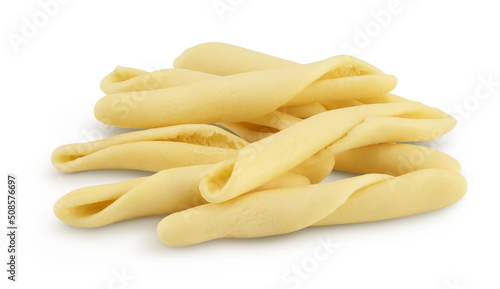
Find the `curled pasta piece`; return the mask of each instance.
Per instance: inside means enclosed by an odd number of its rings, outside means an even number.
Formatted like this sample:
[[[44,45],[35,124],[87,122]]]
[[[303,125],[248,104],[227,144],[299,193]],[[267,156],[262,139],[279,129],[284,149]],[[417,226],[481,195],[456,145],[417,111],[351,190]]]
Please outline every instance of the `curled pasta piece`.
[[[159,237],[165,244],[173,246],[184,246],[220,238],[249,238],[288,233],[310,226],[328,225],[375,221],[411,215],[446,207],[458,201],[466,191],[466,180],[459,174],[460,166],[457,161],[445,154],[429,148],[405,144],[378,144],[351,150],[348,156],[339,156],[338,164],[344,166],[350,165],[343,160],[370,158],[364,165],[355,165],[349,169],[356,172],[370,171],[374,173],[329,183],[282,189],[254,192],[219,204],[211,203],[185,210],[166,217],[159,224],[157,229]],[[414,156],[422,154],[421,158],[417,160]],[[393,176],[380,172],[390,172]]]
[[[220,125],[232,131],[244,139],[249,142],[254,142],[269,136],[294,124],[303,119],[328,110],[357,106],[367,104],[386,103],[404,101],[408,101],[408,100],[390,93],[378,96],[365,98],[361,100],[351,99],[353,100],[328,101],[321,104],[317,103],[306,105],[287,106],[281,108],[276,111],[254,121],[235,123],[220,123]],[[316,109],[312,110],[310,105],[313,105]],[[277,112],[284,112],[281,114],[275,113]],[[295,119],[290,117],[295,115]],[[267,122],[261,121],[266,120]]]
[[[58,200],[54,207],[54,213],[62,221],[73,226],[85,228],[97,227],[129,219],[157,215],[168,214],[207,203],[200,195],[198,188],[201,174],[212,165],[199,165],[186,167],[163,170],[149,177],[144,177],[111,184],[100,185],[83,188],[72,191]],[[288,173],[259,188],[265,190],[279,188],[309,185],[308,179],[301,175]]]
[[[124,92],[107,95],[97,102],[94,112],[97,119],[107,124],[124,127],[141,128],[157,127],[185,123],[239,122],[252,120],[266,115],[282,106],[312,103],[327,100],[374,96],[388,92],[394,88],[397,82],[395,76],[385,75],[360,75],[371,69],[371,65],[351,56],[337,56],[321,61],[304,65],[294,65],[276,69],[261,70],[215,78],[174,87],[152,90]],[[332,83],[326,86],[326,82]]]
[[[221,75],[228,75],[245,72],[290,66],[297,63],[290,61],[247,49],[224,43],[204,43],[188,49],[179,56],[174,62],[174,66],[178,68],[183,68]],[[330,100],[321,101],[321,105],[327,110],[330,110],[367,104],[395,102],[398,101],[406,101],[406,99],[389,93],[371,96],[364,95],[361,91],[359,96],[343,94],[346,97],[341,97]],[[276,130],[272,131],[265,131],[266,127],[260,127],[250,126],[243,124],[230,124],[226,126],[247,140],[253,142],[269,136],[277,132]],[[318,93],[318,89],[328,93],[332,90],[328,87],[328,81],[317,81],[317,87],[308,91],[312,94]],[[362,75],[383,75],[383,72],[371,65],[367,70],[357,74]],[[358,75],[352,71],[343,74]],[[278,110],[288,113],[283,107]]]
[[[174,61],[174,67],[198,71],[222,76],[259,70],[281,68],[298,64],[294,62],[252,50],[221,42],[211,42],[200,44],[187,49],[179,56]],[[332,71],[332,74],[343,75],[379,75],[384,74],[381,70],[367,63],[363,63],[363,69],[354,68],[355,62],[350,65],[341,67],[336,70]]]
[[[379,95],[388,92],[387,88],[397,83],[396,78],[390,75],[386,75],[379,69],[361,60],[347,56],[340,56],[350,60],[349,62],[330,71],[288,102],[288,105],[293,105],[309,103],[313,100],[323,101],[332,100],[345,100],[362,98]],[[297,63],[248,49],[224,43],[213,42],[209,43],[203,43],[187,49],[174,61],[174,67],[188,69],[218,75],[228,75],[261,70],[281,68],[296,65]],[[356,86],[356,89],[348,89]]]
[[[238,150],[244,147],[248,142],[218,127],[198,124],[199,125],[181,125],[131,132],[91,142],[65,145],[54,150],[52,157],[53,166],[61,172],[72,172],[96,169],[131,169],[151,171],[159,171],[169,168],[205,164],[213,164],[236,156]]]
[[[465,192],[465,181],[461,175],[455,172],[439,169],[427,169],[414,172],[398,177],[392,177],[388,175],[370,174],[329,183],[259,192],[248,194],[220,204],[207,204],[169,215],[160,222],[157,229],[160,240],[169,246],[184,246],[220,238],[249,238],[288,233],[313,225],[325,225],[382,220],[416,214],[441,208],[452,204],[459,200]]]
[[[200,184],[201,193],[207,201],[217,203],[229,200],[246,192],[294,168],[300,164],[311,165],[341,152],[351,149],[368,145],[387,142],[423,141],[436,139],[453,128],[456,123],[455,119],[440,110],[428,107],[420,103],[409,101],[401,102],[365,105],[334,110],[321,113],[301,121],[290,127],[266,138],[250,144],[238,152],[238,156],[234,161],[216,165],[206,173]]]
[[[190,70],[180,69],[170,69],[160,70],[149,73],[145,71],[133,68],[118,66],[101,81],[101,89],[108,94],[124,92],[133,92],[166,88],[184,85],[213,78],[218,76]],[[327,111],[320,103],[310,103],[308,104],[286,106],[279,109],[279,111],[285,113],[280,115],[281,119],[279,120],[288,126],[292,124],[289,119],[293,117],[300,118],[306,118],[321,112]],[[272,119],[276,120],[278,112],[275,111],[265,116],[249,121],[249,123],[258,124],[260,119]]]
[[[406,101],[408,100],[390,93],[378,96],[365,98],[361,100],[355,100],[357,99],[323,102],[322,104],[316,103],[308,105],[304,105],[288,106],[278,109],[279,112],[283,112],[283,114],[272,113],[262,118],[258,119],[262,125],[256,125],[254,121],[249,122],[233,123],[220,123],[220,125],[232,131],[244,139],[249,142],[255,142],[271,135],[285,128],[298,122],[296,118],[294,122],[288,121],[292,118],[289,116],[294,116],[298,118],[306,118],[328,110],[364,105],[365,104],[388,103],[393,102]],[[267,118],[274,121],[271,123],[278,123],[280,126],[273,125],[260,121]],[[311,110],[312,106],[316,109]]]
[[[292,232],[306,227],[319,221],[345,202],[348,196],[360,188],[386,180],[389,176],[379,175],[368,175],[360,177],[352,178],[332,183],[298,187],[284,190],[282,189],[252,193],[220,204],[208,204],[189,209],[169,216],[162,220],[156,228],[161,241],[170,246],[184,246],[219,238],[245,238],[265,236]],[[339,197],[341,191],[343,195]]]
[[[192,70],[180,69],[166,69],[148,72],[138,69],[119,66],[101,80],[101,90],[107,94],[126,92],[135,92],[175,87],[193,83],[205,80],[213,79],[220,76],[200,72]],[[293,116],[301,118],[306,118],[315,114],[326,111],[320,103],[305,103],[307,104],[285,106],[279,109],[281,111]]]

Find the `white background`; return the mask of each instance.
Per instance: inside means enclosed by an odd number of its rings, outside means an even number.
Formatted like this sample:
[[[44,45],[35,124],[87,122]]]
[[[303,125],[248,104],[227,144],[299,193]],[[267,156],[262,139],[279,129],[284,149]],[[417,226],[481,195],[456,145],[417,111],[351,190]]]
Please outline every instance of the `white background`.
[[[21,1],[3,1],[0,8],[2,177],[9,172],[17,174],[19,182],[19,282],[13,284],[2,277],[1,283],[14,288],[38,288],[41,284],[53,288],[181,288],[185,287],[302,288],[440,288],[445,289],[500,288],[500,232],[500,209],[498,132],[500,100],[500,75],[499,10],[494,1],[287,1],[74,1],[58,5],[44,23],[43,10],[38,1]],[[93,118],[93,105],[103,94],[99,89],[99,81],[117,65],[153,70],[171,67],[173,59],[188,47],[207,41],[222,41],[305,63],[344,53],[359,57],[398,77],[399,83],[394,93],[451,112],[459,121],[458,126],[442,140],[431,145],[458,159],[468,183],[467,195],[452,207],[415,216],[373,223],[311,228],[287,235],[247,240],[219,240],[183,248],[168,248],[158,240],[155,229],[161,217],[137,219],[95,229],[75,229],[59,221],[51,209],[58,198],[75,188],[118,181],[150,174],[145,172],[109,170],[64,174],[55,171],[49,162],[52,149],[63,144],[93,140],[129,130],[102,126]],[[321,242],[329,240],[339,244],[325,260],[314,261],[314,252]],[[17,47],[9,39],[16,35],[23,38],[24,17],[32,23],[35,15],[38,28]],[[308,271],[297,283],[288,283],[284,277],[293,265]],[[1,220],[1,272],[6,262],[5,220]],[[231,11],[217,12],[213,3],[233,5]],[[498,83],[489,90],[479,80],[489,78]],[[6,216],[4,187],[0,216]],[[489,93],[484,97],[476,96],[476,88],[480,93]],[[115,277],[124,273],[130,280]],[[343,50],[348,44],[355,50]],[[390,16],[381,20],[376,15]]]

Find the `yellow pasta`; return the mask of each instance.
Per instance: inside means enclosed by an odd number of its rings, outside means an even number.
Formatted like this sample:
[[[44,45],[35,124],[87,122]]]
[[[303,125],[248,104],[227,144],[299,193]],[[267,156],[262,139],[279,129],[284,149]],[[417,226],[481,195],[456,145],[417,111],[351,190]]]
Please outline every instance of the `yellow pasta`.
[[[94,111],[97,119],[111,125],[138,128],[156,127],[187,123],[205,123],[249,121],[263,116],[283,106],[312,103],[327,100],[374,96],[388,92],[396,86],[395,76],[383,75],[364,75],[371,70],[372,66],[354,57],[338,56],[321,61],[304,65],[295,65],[277,69],[263,70],[237,74],[161,89],[123,92],[108,95],[99,100]]]
[[[206,203],[199,193],[198,187],[201,173],[212,165],[200,165],[187,167],[167,169],[157,173],[150,177],[139,178],[111,184],[101,185],[78,189],[67,194],[58,200],[54,207],[54,213],[62,221],[73,226],[85,228],[97,227],[129,219],[156,215],[169,214]],[[305,177],[297,174],[287,173],[273,181],[262,186],[261,189],[268,189],[309,185],[309,180]]]
[[[221,238],[251,238],[287,233],[313,226],[368,222],[411,215],[442,208],[458,201],[466,192],[466,181],[460,174],[460,164],[447,154],[425,147],[396,142],[434,140],[451,130],[457,122],[453,117],[441,111],[390,93],[398,80],[370,64],[351,56],[340,55],[309,64],[301,64],[247,49],[223,43],[204,43],[185,50],[174,62],[174,68],[148,72],[138,69],[118,66],[101,80],[101,89],[106,95],[97,102],[93,113],[99,121],[114,126],[149,129],[119,135],[96,141],[64,145],[53,151],[52,160],[54,167],[63,173],[97,169],[134,169],[158,172],[152,176],[77,189],[65,195],[55,203],[54,212],[60,220],[73,226],[85,228],[98,227],[129,219],[157,215],[168,215],[158,224],[157,232],[161,241],[170,246],[184,246]],[[365,175],[328,183],[320,183],[334,169]]]
[[[386,103],[402,101],[408,101],[401,97],[389,93],[380,96],[363,99],[363,102],[355,99],[349,100],[323,102],[322,104],[314,103],[314,105],[318,105],[322,110],[309,111],[308,105],[302,105],[283,107],[265,116],[249,122],[231,123],[223,122],[218,124],[223,127],[232,131],[244,139],[249,142],[254,142],[269,136],[294,124],[301,120],[301,117],[306,118],[328,110],[357,106],[365,104]],[[288,108],[292,108],[291,114],[296,114],[295,116],[288,113]],[[310,111],[310,115],[306,113]]]
[[[314,100],[322,101],[333,100],[345,100],[362,98],[379,95],[392,90],[396,84],[396,78],[390,75],[386,75],[379,69],[352,56],[337,56],[346,60],[343,65],[336,66],[289,102],[288,105],[310,103]],[[224,76],[241,73],[262,70],[289,67],[297,64],[297,63],[240,47],[224,43],[213,42],[200,44],[185,50],[174,62],[174,67]],[[393,87],[383,92],[382,87]]]
[[[240,47],[224,43],[212,42],[214,43],[203,43],[185,50],[174,62],[174,67],[212,74],[223,75],[228,75],[253,71],[280,68],[296,65],[298,63]],[[363,90],[349,91],[345,90],[341,96],[332,99],[326,98],[322,99],[321,104],[328,110],[354,106],[365,104],[383,103],[401,101],[407,100],[406,99],[389,93],[382,93],[374,94],[370,91],[361,91]],[[386,76],[381,70],[366,63],[365,69],[361,71],[355,68],[355,63],[352,66],[346,65],[343,70],[332,71],[327,74],[327,77],[350,76],[377,76],[381,77]],[[317,98],[316,94],[323,94],[331,95],[337,88],[338,84],[329,79],[321,79],[308,89],[303,96],[304,101],[308,99],[307,95],[312,95],[311,98]],[[294,102],[302,102],[299,96]],[[353,96],[352,92],[358,94]],[[351,78],[359,80],[361,78]]]
[[[139,91],[153,90],[163,88],[168,88],[187,84],[214,78],[219,76],[183,69],[168,69],[155,71],[150,73],[137,69],[118,66],[111,73],[104,77],[101,83],[101,89],[108,94],[124,92],[129,92],[142,93]],[[309,103],[307,104],[286,106],[279,109],[279,111],[285,113],[278,116],[285,119],[276,120],[290,125],[294,124],[286,120],[295,116],[297,118],[305,118],[327,110],[319,103]],[[254,141],[266,137],[265,133],[261,134],[255,131],[259,126],[238,123],[229,123],[223,127],[230,129],[234,127],[234,132],[241,136],[246,140],[250,140]],[[267,115],[248,122],[250,124],[257,124],[260,119],[276,119],[278,112],[272,112]],[[236,132],[243,130],[241,134]],[[259,134],[256,138],[254,134]],[[272,114],[276,116],[271,118]],[[265,124],[261,127],[265,128]]]
[[[58,148],[52,153],[52,162],[55,168],[63,172],[73,172],[97,169],[130,169],[152,171],[159,171],[171,168],[205,164],[214,164],[226,160],[234,159],[237,155],[238,151],[247,144],[244,140],[220,128],[209,125],[178,125],[169,127],[150,129],[122,134],[105,139],[91,142],[65,145]],[[311,183],[319,183],[331,172],[334,162],[334,158],[328,158],[320,162],[297,167],[292,171],[307,177]]]
[[[459,174],[460,167],[454,159],[444,154],[428,148],[411,145],[397,144],[378,144],[370,147],[350,151],[349,159],[360,159],[370,153],[371,160],[366,165],[367,171],[392,171],[396,177],[385,174],[369,174],[329,183],[274,190],[262,191],[244,195],[220,204],[210,203],[170,215],[160,222],[157,229],[159,237],[165,244],[173,246],[184,246],[220,238],[250,238],[287,233],[311,226],[339,224],[374,221],[411,215],[441,208],[453,204],[462,197],[466,189],[465,179]],[[422,161],[414,162],[412,166],[400,171],[401,158],[410,158],[419,152],[425,156]],[[358,164],[353,170],[366,167]],[[376,156],[375,152],[381,152],[383,156]],[[426,168],[432,164],[436,168]]]
[[[200,186],[201,193],[207,201],[217,203],[229,200],[246,192],[292,169],[302,163],[310,165],[344,151],[355,148],[373,144],[387,142],[420,141],[433,140],[452,129],[457,122],[454,118],[439,110],[428,107],[420,103],[408,101],[391,103],[366,105],[333,110],[315,115],[271,136],[248,145],[239,152],[237,157],[234,161],[221,163],[213,167],[201,181]]]
[[[185,68],[198,71],[202,71],[213,74],[224,75],[228,75],[252,71],[285,67],[297,64],[297,63],[240,47],[224,43],[204,43],[188,49],[181,54],[174,62],[174,66],[178,68]],[[361,90],[356,91],[357,95],[351,94],[354,91],[350,90],[344,92],[341,97],[336,97],[332,100],[322,100],[320,104],[315,102],[315,105],[320,105],[323,109],[330,110],[361,105],[367,103],[382,103],[405,100],[407,100],[393,95],[386,97],[380,95],[369,96],[372,92],[365,92]],[[277,130],[266,131],[268,127],[250,126],[246,124],[222,123],[223,126],[230,129],[250,142],[254,142],[277,132]],[[301,99],[305,100],[316,97],[320,94],[332,95],[339,85],[331,80],[322,79],[318,81],[303,94],[297,97],[294,101],[302,102]],[[348,75],[352,76],[357,75],[384,76],[384,72],[373,66],[369,66],[361,73],[348,66],[341,72],[330,72],[329,75]],[[278,109],[283,112],[290,113],[289,111],[285,111],[286,107]],[[359,99],[371,99],[365,102]]]
[[[203,43],[187,49],[179,56],[174,61],[174,67],[198,71],[206,73],[224,76],[229,75],[265,69],[273,69],[296,65],[296,62],[290,61],[248,49],[225,43],[215,42],[208,43]],[[355,67],[356,61],[348,65],[332,70],[330,74],[343,75],[379,75],[384,74],[381,70],[373,66],[363,62],[363,69],[361,70]],[[349,56],[344,57],[349,58]]]
[[[200,124],[201,125],[182,125],[131,132],[91,142],[65,145],[58,148],[52,153],[52,162],[55,168],[63,172],[72,172],[96,169],[107,169],[111,168],[144,170],[149,171],[158,171],[170,168],[203,164],[213,164],[236,156],[238,150],[245,146],[248,142],[218,127]]]

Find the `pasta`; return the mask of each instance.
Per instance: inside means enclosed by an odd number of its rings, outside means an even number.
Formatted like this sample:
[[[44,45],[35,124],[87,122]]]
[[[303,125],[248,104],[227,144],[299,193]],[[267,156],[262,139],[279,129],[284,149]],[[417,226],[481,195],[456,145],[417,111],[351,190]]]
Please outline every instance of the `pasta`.
[[[142,91],[179,86],[209,79],[213,79],[218,76],[185,69],[170,69],[160,70],[149,73],[138,69],[118,66],[101,81],[101,89],[108,94],[124,92],[132,92],[139,93]],[[275,111],[254,120],[250,120],[246,123],[218,123],[223,127],[231,130],[247,141],[254,141],[270,135],[269,131],[276,131],[266,123],[258,125],[259,121],[270,120],[283,123],[281,129],[295,123],[301,118],[305,118],[326,111],[326,110],[320,103],[308,103],[308,104],[284,106]],[[261,132],[254,131],[258,128]]]
[[[197,125],[180,125],[132,132],[92,142],[65,145],[58,148],[52,153],[52,162],[55,168],[63,172],[73,172],[97,169],[130,169],[152,171],[158,172],[170,168],[207,164],[214,164],[226,160],[235,158],[239,149],[243,148],[247,143],[242,139],[220,128],[214,126],[201,124]],[[331,172],[334,162],[334,158],[328,158],[320,162],[297,167],[292,171],[307,177],[311,183],[319,183]]]
[[[248,49],[225,43],[215,42],[203,43],[187,49],[179,56],[174,61],[173,66],[176,68],[188,69],[206,73],[224,76],[248,72],[265,69],[273,69],[296,65],[297,63]],[[343,75],[355,76],[353,75],[380,75],[384,74],[381,70],[361,60],[357,60],[329,72],[329,76],[336,77]],[[364,65],[362,71],[355,66],[361,63]],[[350,60],[355,60],[349,56],[340,56]]]
[[[54,206],[54,211],[57,217],[70,225],[87,228],[101,226],[128,219],[157,215],[169,214],[208,203],[200,194],[198,187],[200,179],[204,172],[214,165],[200,165],[164,170],[150,177],[139,178],[112,184],[94,186],[75,190],[62,197]],[[336,155],[339,159],[336,166],[344,167],[353,165],[348,159],[366,159],[367,163],[359,168],[349,169],[348,171],[359,173],[369,172],[378,173],[382,172],[394,175],[404,174],[427,168],[437,168],[460,172],[460,167],[458,162],[443,153],[428,148],[403,144],[378,144],[349,151],[350,156],[346,159],[342,154]],[[288,173],[254,191],[270,189],[305,186],[309,184],[309,180],[299,174]],[[399,164],[401,159],[408,159],[414,166],[404,166],[404,170],[394,164]],[[416,152],[424,155],[419,163],[411,162],[412,157]]]
[[[158,171],[170,168],[203,164],[213,164],[236,156],[238,150],[246,145],[246,141],[218,127],[200,124],[202,125],[182,125],[132,132],[92,142],[66,145],[57,148],[52,155],[52,162],[55,168],[63,172],[72,172],[95,169],[117,168],[124,169],[133,169],[151,171]]]
[[[54,207],[54,213],[62,221],[73,226],[85,228],[97,227],[129,219],[156,215],[169,214],[206,203],[200,194],[198,188],[200,176],[210,165],[198,165],[179,168],[166,169],[148,177],[139,178],[111,184],[101,185],[78,189],[67,194],[58,200]],[[260,188],[265,189],[301,186],[310,184],[307,178],[297,174],[287,173]]]
[[[375,221],[421,213],[450,205],[461,199],[467,187],[464,178],[459,174],[460,166],[454,159],[443,153],[424,147],[402,144],[379,144],[350,151],[349,159],[359,159],[369,155],[371,159],[368,163],[354,167],[354,171],[369,171],[373,173],[329,183],[255,192],[219,204],[211,203],[185,210],[168,216],[159,223],[157,231],[160,239],[166,244],[172,246],[184,246],[219,238],[249,238],[288,233],[310,226],[328,225]],[[425,156],[420,162],[413,162],[412,166],[401,170],[401,159],[410,159],[414,155],[420,153]],[[391,171],[395,176],[382,173]],[[337,165],[346,166],[351,164],[344,163]],[[379,156],[376,152],[384,153]]]
[[[461,165],[447,154],[425,147],[397,142],[436,140],[456,126],[456,120],[444,112],[390,93],[397,83],[397,78],[357,58],[343,55],[308,64],[302,64],[224,43],[204,43],[185,50],[174,62],[174,68],[148,72],[138,69],[119,66],[101,80],[101,89],[106,95],[95,104],[94,115],[100,122],[115,126],[145,129],[90,142],[65,145],[55,149],[52,155],[52,165],[61,172],[73,172],[98,169],[134,169],[157,172],[151,176],[77,189],[61,197],[54,206],[54,213],[62,221],[75,227],[94,228],[134,218],[158,215],[168,215],[157,225],[157,235],[163,243],[173,246],[185,246],[221,238],[250,238],[289,233],[306,227],[376,221],[422,213],[448,206],[458,201],[466,192],[466,180],[460,175]],[[363,175],[328,183],[320,183],[334,169]]]
[[[311,164],[347,150],[372,144],[387,142],[416,141],[432,140],[451,130],[456,125],[456,120],[445,113],[416,102],[405,101],[401,102],[366,105],[334,110],[315,115],[271,136],[248,145],[239,152],[237,158],[232,162],[227,162],[214,166],[201,181],[200,186],[201,193],[206,200],[217,203],[229,200],[259,186],[261,184],[267,182],[302,163]]]
[[[283,106],[318,102],[322,100],[341,100],[346,98],[374,96],[388,92],[396,86],[396,77],[387,75],[372,75],[364,74],[373,71],[372,66],[354,57],[337,56],[321,61],[304,65],[296,65],[275,69],[255,71],[214,78],[178,86],[151,90],[122,92],[108,95],[99,100],[94,111],[96,118],[102,122],[116,126],[136,128],[148,128],[179,124],[196,123],[236,122],[252,120],[263,116]]]
[[[258,52],[228,44],[227,43],[203,43],[188,49],[181,54],[174,62],[174,67],[187,69],[214,74],[223,75],[228,75],[245,72],[277,68],[291,66],[297,63],[268,55]],[[404,101],[405,99],[388,93],[371,96],[371,92],[365,92],[361,91],[358,95],[351,94],[343,92],[342,97],[337,97],[333,100],[324,100],[320,103],[314,103],[329,111],[330,110],[347,107],[356,106],[368,103],[382,103],[400,101]],[[247,140],[253,142],[273,134],[266,131],[268,127],[257,127],[244,124],[236,124],[227,123],[222,123],[223,126],[233,130]],[[384,72],[373,66],[369,66],[363,73],[359,73],[352,67],[346,66],[342,73],[346,75],[354,76],[359,74],[363,75],[376,75],[383,76]],[[318,87],[310,89],[310,96],[321,92],[332,95],[332,88],[327,85],[337,86],[329,80],[317,81]],[[340,72],[330,72],[329,76],[339,76]],[[303,97],[304,101],[309,97]],[[364,99],[369,99],[366,103]]]

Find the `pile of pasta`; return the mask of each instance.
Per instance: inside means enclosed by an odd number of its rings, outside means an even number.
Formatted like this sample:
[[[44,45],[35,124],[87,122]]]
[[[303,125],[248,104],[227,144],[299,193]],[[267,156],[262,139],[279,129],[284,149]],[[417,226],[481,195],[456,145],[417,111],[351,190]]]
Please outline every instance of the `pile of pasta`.
[[[101,89],[106,95],[95,105],[95,116],[99,121],[112,126],[143,129],[91,142],[65,145],[58,148],[52,153],[52,162],[57,171],[68,172],[101,169],[127,169],[153,171],[153,175],[110,184],[93,186],[74,190],[58,200],[54,208],[55,215],[65,223],[82,228],[98,227],[129,219],[157,215],[168,215],[158,224],[157,233],[161,241],[170,246],[184,246],[221,238],[252,238],[293,232],[307,227],[383,220],[421,213],[445,207],[457,202],[466,192],[466,181],[460,174],[460,164],[445,153],[426,147],[401,142],[432,141],[450,131],[457,124],[454,118],[440,110],[390,93],[397,84],[396,78],[357,58],[343,55],[308,64],[301,64],[224,43],[205,43],[185,50],[174,62],[174,68],[148,72],[132,68],[118,67],[102,80]],[[354,177],[321,184],[333,169],[360,174]]]

